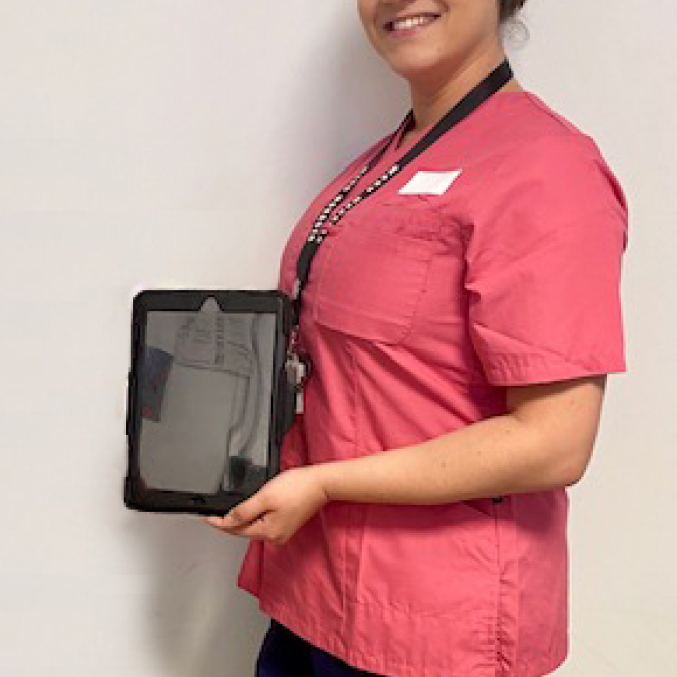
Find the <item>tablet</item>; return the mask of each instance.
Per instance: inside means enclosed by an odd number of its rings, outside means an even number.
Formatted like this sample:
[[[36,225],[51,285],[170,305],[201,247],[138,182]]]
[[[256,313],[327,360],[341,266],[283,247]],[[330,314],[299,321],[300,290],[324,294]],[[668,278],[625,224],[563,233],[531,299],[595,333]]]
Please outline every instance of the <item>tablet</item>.
[[[296,404],[296,390],[285,367],[291,328],[291,304],[288,296],[277,290],[144,290],[134,295],[132,313],[131,367],[128,373],[126,431],[128,442],[128,464],[124,487],[124,505],[140,511],[223,514],[256,492],[269,479],[279,472],[279,455],[282,442],[293,421]]]

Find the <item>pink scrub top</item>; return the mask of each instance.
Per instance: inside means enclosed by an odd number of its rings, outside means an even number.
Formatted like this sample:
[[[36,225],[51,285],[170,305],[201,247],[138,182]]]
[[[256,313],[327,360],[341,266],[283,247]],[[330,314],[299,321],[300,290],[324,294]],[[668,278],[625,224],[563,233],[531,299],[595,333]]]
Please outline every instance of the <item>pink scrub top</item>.
[[[351,458],[426,441],[485,418],[506,413],[506,386],[626,371],[620,297],[621,258],[627,244],[627,204],[621,188],[593,141],[531,92],[498,91],[376,192],[351,210],[329,232],[313,260],[300,314],[300,342],[313,359],[314,369],[305,390],[303,414],[297,414],[281,450],[281,469]],[[509,495],[499,504],[486,497],[431,506],[331,501],[282,545],[251,539],[238,579],[238,586],[259,598],[260,609],[306,640],[359,669],[391,677],[535,677],[555,671],[568,654],[568,609],[567,490],[559,489]],[[317,196],[292,231],[281,260],[279,288],[290,295],[299,253],[317,215],[388,139],[384,137],[356,159]],[[418,172],[460,172],[442,194],[398,194],[399,189]],[[393,145],[347,197],[351,199],[415,144],[411,138],[400,149]]]

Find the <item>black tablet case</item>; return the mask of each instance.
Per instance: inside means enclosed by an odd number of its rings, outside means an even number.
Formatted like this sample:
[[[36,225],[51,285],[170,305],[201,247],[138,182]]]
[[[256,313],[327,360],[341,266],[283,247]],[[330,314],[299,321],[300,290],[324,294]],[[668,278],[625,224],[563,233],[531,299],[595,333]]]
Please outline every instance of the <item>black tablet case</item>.
[[[222,514],[260,489],[265,482],[279,472],[280,447],[295,415],[296,392],[285,367],[291,328],[291,305],[289,297],[277,290],[144,290],[134,296],[132,313],[131,366],[128,374],[126,432],[128,440],[128,464],[124,487],[124,505],[139,511]]]

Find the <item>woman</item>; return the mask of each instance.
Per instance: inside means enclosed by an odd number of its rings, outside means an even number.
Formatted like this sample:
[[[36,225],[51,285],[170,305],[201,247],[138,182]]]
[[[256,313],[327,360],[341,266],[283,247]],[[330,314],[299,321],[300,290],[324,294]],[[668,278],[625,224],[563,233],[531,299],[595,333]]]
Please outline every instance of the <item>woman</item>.
[[[279,289],[294,293],[299,255],[313,249],[311,270],[302,286],[299,341],[312,360],[303,406],[283,444],[280,473],[224,518],[204,518],[222,531],[251,539],[238,581],[273,619],[257,662],[257,677],[379,675],[396,677],[536,677],[556,670],[568,653],[567,487],[580,480],[590,459],[598,426],[607,372],[626,372],[619,286],[622,255],[627,243],[627,205],[623,191],[592,140],[512,78],[501,42],[501,25],[514,16],[520,2],[508,0],[358,0],[359,15],[372,46],[411,87],[412,112],[392,136],[384,137],[361,155],[319,194],[293,230],[281,260]],[[431,135],[443,122],[448,128],[434,139]]]

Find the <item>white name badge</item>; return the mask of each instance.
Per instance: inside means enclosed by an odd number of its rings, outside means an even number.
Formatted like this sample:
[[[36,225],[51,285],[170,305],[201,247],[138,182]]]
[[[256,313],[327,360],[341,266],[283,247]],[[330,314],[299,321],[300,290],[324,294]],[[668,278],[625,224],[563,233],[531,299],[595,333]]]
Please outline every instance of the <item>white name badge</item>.
[[[415,174],[409,182],[400,188],[398,194],[429,194],[440,195],[446,192],[449,187],[460,174],[462,170],[454,170],[452,171],[441,171],[437,172],[429,171],[420,171]]]

